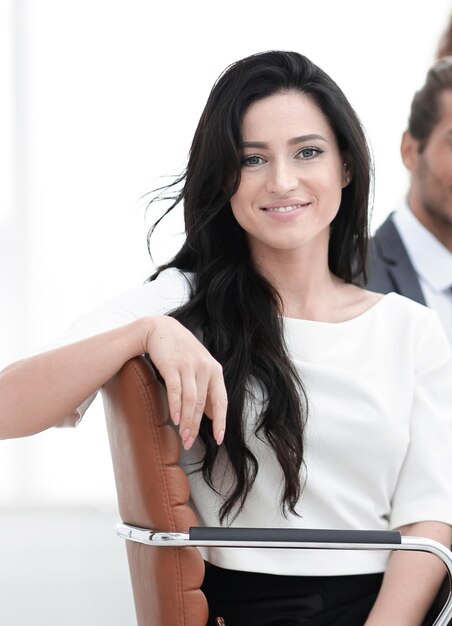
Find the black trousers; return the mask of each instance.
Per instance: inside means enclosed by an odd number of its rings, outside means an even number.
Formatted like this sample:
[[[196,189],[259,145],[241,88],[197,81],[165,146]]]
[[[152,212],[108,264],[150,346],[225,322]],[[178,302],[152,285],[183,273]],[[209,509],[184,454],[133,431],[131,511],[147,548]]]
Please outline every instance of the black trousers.
[[[226,626],[363,626],[366,619],[375,601],[381,585],[383,574],[320,577],[288,576],[244,572],[228,570],[207,564],[205,579],[202,588],[208,600],[209,606],[209,619],[208,626],[217,626],[216,617],[222,617]]]

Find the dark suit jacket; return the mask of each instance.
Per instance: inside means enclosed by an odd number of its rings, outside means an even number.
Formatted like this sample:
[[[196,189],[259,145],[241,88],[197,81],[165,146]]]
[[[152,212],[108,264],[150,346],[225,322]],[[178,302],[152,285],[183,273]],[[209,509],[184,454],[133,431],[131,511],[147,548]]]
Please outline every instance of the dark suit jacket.
[[[426,303],[416,273],[394,223],[391,214],[379,228],[370,242],[367,265],[368,280],[367,288],[375,292],[386,293],[393,291],[425,305]]]

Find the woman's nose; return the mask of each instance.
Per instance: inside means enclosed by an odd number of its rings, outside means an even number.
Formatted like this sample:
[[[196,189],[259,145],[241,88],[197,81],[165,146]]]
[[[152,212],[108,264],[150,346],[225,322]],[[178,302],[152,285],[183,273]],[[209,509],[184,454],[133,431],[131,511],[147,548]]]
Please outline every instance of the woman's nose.
[[[299,181],[295,171],[290,164],[283,162],[275,162],[270,170],[267,182],[267,190],[271,193],[282,195],[286,194],[291,191],[294,191],[299,186]]]

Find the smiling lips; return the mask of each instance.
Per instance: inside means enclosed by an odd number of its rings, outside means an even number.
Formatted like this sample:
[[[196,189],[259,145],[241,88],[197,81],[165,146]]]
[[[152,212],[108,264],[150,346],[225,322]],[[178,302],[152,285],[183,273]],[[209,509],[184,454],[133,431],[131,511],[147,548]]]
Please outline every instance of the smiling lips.
[[[262,209],[271,212],[288,213],[307,205],[298,204],[293,205],[276,207],[271,207],[267,208],[265,207]]]
[[[302,203],[298,202],[294,203],[286,203],[282,202],[279,206],[275,203],[272,203],[267,206],[261,207],[261,210],[271,213],[285,214],[294,212],[307,207],[310,203]]]

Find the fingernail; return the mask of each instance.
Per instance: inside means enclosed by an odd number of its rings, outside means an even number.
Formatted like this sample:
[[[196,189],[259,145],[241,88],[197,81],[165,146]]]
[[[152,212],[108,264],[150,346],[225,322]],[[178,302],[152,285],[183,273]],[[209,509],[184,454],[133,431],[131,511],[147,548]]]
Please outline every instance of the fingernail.
[[[194,442],[194,439],[191,435],[189,438],[184,441],[183,442],[183,446],[186,451],[188,451],[192,446]]]
[[[221,445],[224,439],[224,434],[225,434],[224,430],[222,430],[217,434],[216,441],[217,445]]]
[[[187,428],[182,431],[181,436],[182,440],[185,441],[190,437],[190,430]]]
[[[180,414],[181,413],[177,412],[173,415],[173,422],[176,426],[179,425],[180,421]]]

